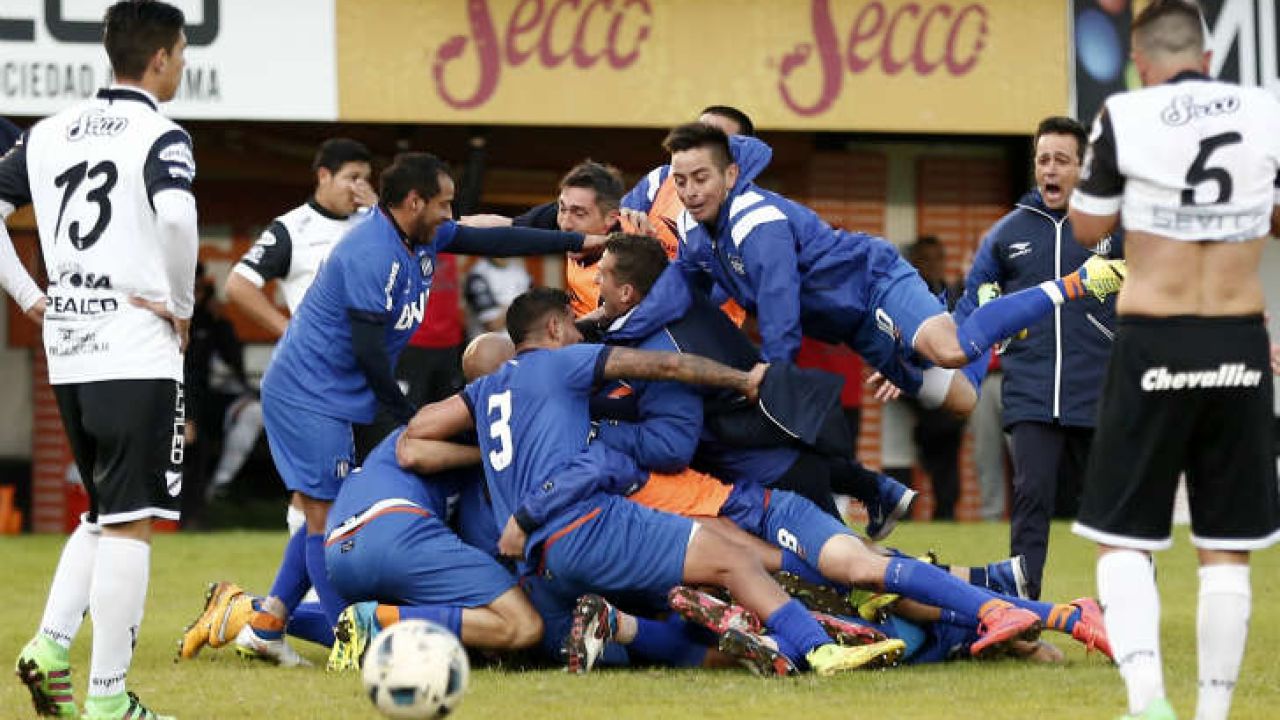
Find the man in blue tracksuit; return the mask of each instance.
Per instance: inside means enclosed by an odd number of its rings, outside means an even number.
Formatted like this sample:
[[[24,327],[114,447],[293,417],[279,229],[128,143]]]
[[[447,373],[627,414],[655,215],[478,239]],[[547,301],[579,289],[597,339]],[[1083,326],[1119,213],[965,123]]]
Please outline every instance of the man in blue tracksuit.
[[[1047,552],[1049,529],[1061,483],[1065,485],[1072,508],[1078,495],[1096,419],[1096,411],[1112,343],[1115,318],[1115,300],[1087,299],[1055,308],[1053,312],[1028,326],[1027,331],[1009,344],[1001,357],[1004,370],[1003,423],[1011,437],[1014,470],[1011,539],[1011,554],[1026,557],[1028,592],[1038,599]],[[1016,292],[1054,278],[1086,261],[1092,253],[1114,257],[1123,253],[1118,238],[1105,240],[1091,252],[1077,244],[1066,214],[1069,196],[1077,183],[1088,136],[1082,125],[1068,117],[1050,117],[1041,122],[1035,135],[1035,188],[1024,196],[1013,210],[996,223],[983,240],[967,278],[965,293],[955,312],[961,318],[977,307],[980,287],[993,283],[1002,293]]]
[[[960,327],[893,245],[878,237],[833,229],[809,209],[752,183],[770,159],[768,147],[752,137],[730,137],[710,125],[691,123],[674,128],[663,143],[672,158],[670,174],[686,210],[676,223],[680,238],[680,262],[700,272],[759,320],[765,360],[790,360],[799,350],[802,334],[824,341],[845,343],[858,352],[888,380],[928,405],[966,414],[976,402],[976,380],[986,368],[982,357],[991,345],[1052,311],[1053,307],[1091,292],[1100,295],[1118,291],[1120,271],[1104,261],[1060,279],[998,299],[975,311]],[[963,368],[966,373],[954,373],[941,368]]]
[[[908,510],[916,493],[887,477],[866,470],[851,459],[851,449],[842,453],[820,452],[810,444],[797,443],[780,407],[771,413],[729,392],[674,383],[640,381],[609,389],[592,403],[593,418],[608,418],[599,423],[598,438],[630,456],[644,469],[673,474],[690,465],[728,482],[752,482],[801,494],[832,515],[838,517],[831,490],[856,496],[869,506],[868,536],[881,540]],[[759,351],[714,303],[690,288],[684,266],[669,263],[659,241],[639,235],[614,235],[609,238],[600,266],[600,291],[606,320],[603,338],[607,344],[701,355],[746,371],[760,361]],[[846,433],[843,417],[832,404],[827,415]],[[800,409],[821,412],[816,402]]]

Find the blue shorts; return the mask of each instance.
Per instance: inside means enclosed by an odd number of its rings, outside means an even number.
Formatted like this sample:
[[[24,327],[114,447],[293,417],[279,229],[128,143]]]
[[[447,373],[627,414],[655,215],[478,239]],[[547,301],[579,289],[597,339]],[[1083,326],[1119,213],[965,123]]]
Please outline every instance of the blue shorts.
[[[816,506],[808,499],[788,491],[764,488],[758,485],[740,483],[734,486],[721,511],[721,515],[745,531],[761,538],[770,543],[791,551],[816,568],[821,548],[835,535],[854,535],[849,528]]]
[[[374,517],[353,533],[325,545],[326,570],[334,587],[349,603],[370,600],[399,605],[440,605],[469,608],[487,606],[515,585],[515,577],[484,552],[464,543],[437,518],[402,512],[392,512]]]
[[[350,422],[305,410],[265,395],[262,400],[263,418],[272,457],[276,467],[288,489],[318,500],[331,501],[337,497],[339,486],[353,468],[355,451],[352,427]]]
[[[895,255],[884,265],[874,269],[867,313],[847,343],[872,366],[905,392],[915,395],[923,381],[921,369],[928,365],[915,355],[912,343],[922,324],[930,318],[948,311],[942,302],[933,294],[915,269],[901,256]]]

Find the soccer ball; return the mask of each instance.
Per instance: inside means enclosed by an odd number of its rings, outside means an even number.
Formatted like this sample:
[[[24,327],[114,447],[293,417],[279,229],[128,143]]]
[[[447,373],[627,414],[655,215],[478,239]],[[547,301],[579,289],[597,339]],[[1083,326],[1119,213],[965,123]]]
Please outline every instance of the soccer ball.
[[[467,686],[469,673],[468,658],[458,639],[444,627],[422,620],[406,620],[390,626],[374,638],[364,659],[362,675],[365,688],[372,702],[385,716],[399,720],[425,720],[444,717],[457,707]]]

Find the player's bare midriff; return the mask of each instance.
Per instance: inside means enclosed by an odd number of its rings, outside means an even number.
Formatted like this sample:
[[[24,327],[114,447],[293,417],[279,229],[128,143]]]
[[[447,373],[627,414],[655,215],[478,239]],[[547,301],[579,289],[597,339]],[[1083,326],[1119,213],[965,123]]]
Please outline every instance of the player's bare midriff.
[[[1261,313],[1266,305],[1259,269],[1262,252],[1269,239],[1264,237],[1242,242],[1181,241],[1141,231],[1129,231],[1125,238],[1125,252],[1129,273],[1117,302],[1117,309],[1120,315],[1171,316],[1177,315],[1230,316]]]

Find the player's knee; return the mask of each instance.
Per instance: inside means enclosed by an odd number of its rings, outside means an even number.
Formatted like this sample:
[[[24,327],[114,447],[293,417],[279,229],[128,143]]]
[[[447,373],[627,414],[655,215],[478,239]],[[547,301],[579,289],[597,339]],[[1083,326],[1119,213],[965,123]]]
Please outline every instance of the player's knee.
[[[964,366],[970,361],[956,336],[956,326],[950,314],[941,313],[926,320],[919,328],[913,342],[914,350],[938,366],[949,368],[958,368]]]
[[[514,634],[509,649],[514,650],[520,650],[532,647],[539,643],[544,632],[544,627],[542,619],[536,612],[532,612],[521,618],[514,623]]]
[[[977,391],[970,383],[967,377],[962,373],[956,372],[952,378],[941,408],[960,418],[967,418],[977,405],[978,396]]]

